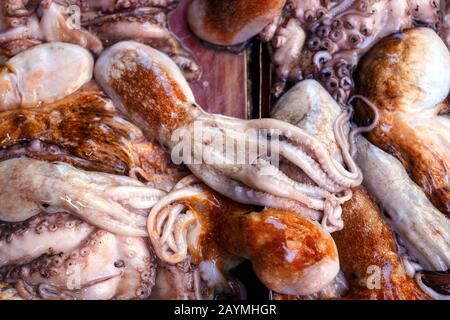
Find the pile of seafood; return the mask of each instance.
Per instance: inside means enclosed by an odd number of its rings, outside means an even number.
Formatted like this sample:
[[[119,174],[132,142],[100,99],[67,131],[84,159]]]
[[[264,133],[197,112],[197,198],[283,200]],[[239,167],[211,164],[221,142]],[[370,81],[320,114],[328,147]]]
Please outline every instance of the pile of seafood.
[[[246,299],[246,287],[232,270],[247,260],[260,281],[274,300],[335,299],[450,299],[450,120],[449,116],[450,66],[450,0],[191,0],[187,18],[192,33],[211,48],[235,53],[255,39],[268,43],[274,74],[272,93],[277,99],[269,118],[244,120],[206,112],[197,102],[189,83],[200,78],[203,67],[168,28],[168,14],[178,6],[178,0],[4,0],[0,6],[0,299]]]

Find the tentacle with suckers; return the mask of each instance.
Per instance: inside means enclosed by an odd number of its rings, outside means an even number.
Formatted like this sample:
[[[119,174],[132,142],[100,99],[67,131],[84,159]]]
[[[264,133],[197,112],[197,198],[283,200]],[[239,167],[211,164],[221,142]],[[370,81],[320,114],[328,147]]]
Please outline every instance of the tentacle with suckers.
[[[65,300],[70,299],[84,299],[88,300],[97,299],[144,299],[150,296],[155,283],[156,271],[156,260],[146,242],[144,238],[121,237],[102,230],[94,230],[73,249],[62,250],[43,255],[28,263],[13,265],[0,269],[0,274],[6,282],[14,286],[21,297],[25,299]]]

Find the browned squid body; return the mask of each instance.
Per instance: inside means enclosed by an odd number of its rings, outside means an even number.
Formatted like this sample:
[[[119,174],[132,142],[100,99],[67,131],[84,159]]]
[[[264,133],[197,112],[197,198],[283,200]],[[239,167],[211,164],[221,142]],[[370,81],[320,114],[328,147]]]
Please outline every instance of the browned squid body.
[[[180,67],[189,80],[199,79],[202,70],[191,53],[184,49],[176,37],[168,28],[167,16],[177,5],[178,1],[174,0],[119,1],[111,0],[103,1],[89,0],[10,0],[0,3],[0,55],[11,56],[42,42],[64,42],[76,44],[84,47],[96,54],[100,54],[104,47],[122,40],[134,40],[151,45],[167,53]]]
[[[275,96],[280,96],[285,90],[286,82],[295,82],[303,78],[315,78],[322,83],[338,102],[345,104],[353,87],[352,73],[362,55],[379,40],[388,35],[410,27],[415,23],[435,27],[440,20],[440,2],[425,0],[402,0],[398,1],[380,0],[339,0],[335,1],[307,0],[272,1],[268,4],[257,1],[229,0],[225,1],[203,0],[194,0],[189,13],[189,22],[192,29],[200,38],[217,45],[228,46],[242,43],[259,34],[262,39],[270,43],[277,80],[274,89]]]

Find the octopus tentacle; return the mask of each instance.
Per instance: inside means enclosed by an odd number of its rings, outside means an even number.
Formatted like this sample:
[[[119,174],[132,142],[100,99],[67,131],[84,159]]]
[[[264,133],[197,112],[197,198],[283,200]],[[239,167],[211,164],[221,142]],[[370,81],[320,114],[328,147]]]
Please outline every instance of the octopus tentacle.
[[[220,166],[216,166],[216,169],[219,174],[225,175],[250,187],[266,193],[270,193],[278,197],[290,198],[301,203],[306,206],[314,210],[323,210],[323,202],[319,199],[328,195],[328,193],[317,187],[305,184],[297,183],[286,176],[282,173],[274,166],[268,165],[267,162],[263,162],[260,160],[254,165],[246,166],[238,170],[238,174],[233,174],[233,172],[238,167],[233,167],[230,172],[221,170]],[[277,185],[284,186],[281,188],[273,188]],[[268,169],[271,174],[267,175]]]
[[[72,0],[33,0],[25,2],[20,1],[0,3],[0,53],[11,56],[43,42],[63,42],[76,44],[85,47],[97,55],[107,46],[122,40],[136,40],[155,46],[171,55],[190,80],[198,80],[203,71],[192,53],[184,47],[168,27],[168,13],[177,6],[178,1],[155,0],[151,1],[97,1]]]
[[[65,164],[54,164],[22,158],[9,160],[0,163],[0,173],[2,177],[12,182],[2,188],[0,216],[2,221],[20,221],[31,217],[42,211],[49,213],[62,211],[71,213],[97,226],[115,233],[134,236],[146,236],[144,209],[148,209],[165,193],[161,191],[150,189],[140,182],[131,178],[98,173],[87,173]],[[33,179],[28,179],[28,172],[32,172]]]
[[[306,34],[299,22],[295,19],[289,19],[284,22],[279,21],[278,17],[275,22],[279,25],[277,30],[274,25],[275,30],[272,41],[273,49],[272,55],[273,57],[273,62],[276,66],[276,73],[280,80],[278,82],[278,90],[283,90],[287,80],[297,81],[302,79],[303,75],[299,64],[300,58],[306,39]],[[268,38],[268,35],[264,35],[266,38]]]
[[[202,176],[202,178],[208,186],[235,201],[245,204],[252,204],[294,211],[303,216],[315,220],[319,220],[321,216],[320,211],[314,210],[307,207],[297,201],[286,198],[277,197],[269,193],[267,193],[250,188],[244,184],[220,174],[216,170],[205,165],[198,166],[191,166],[191,171],[198,176]]]
[[[361,176],[356,176],[349,179],[342,175],[341,172],[345,172],[343,166],[332,161],[328,152],[319,141],[301,129],[299,128],[274,119],[266,120],[262,120],[256,120],[256,122],[250,121],[249,126],[251,127],[256,127],[253,125],[255,122],[257,128],[262,128],[267,127],[280,130],[281,135],[293,142],[301,145],[305,147],[309,154],[313,154],[317,161],[330,178],[338,184],[346,187],[350,187],[358,185],[361,183]],[[353,160],[347,158],[348,162],[346,164],[352,167],[356,167]]]
[[[374,114],[373,121],[369,126],[356,128],[351,131],[349,137],[350,151],[350,155],[354,158],[356,151],[356,142],[355,137],[360,134],[365,133],[371,132],[376,128],[380,121],[381,117],[379,109],[368,99],[361,95],[353,95],[349,100],[349,104],[350,106],[354,99],[360,99],[371,109]]]
[[[325,202],[324,205],[324,212],[321,224],[324,230],[326,230],[331,233],[342,230],[344,227],[344,222],[342,219],[342,209],[340,205],[342,203],[336,203],[336,199],[332,199]],[[352,195],[350,190],[349,196],[345,199],[346,201],[350,200]]]
[[[152,209],[152,213],[149,217],[149,232],[155,235],[155,246],[159,248],[166,226],[171,229],[167,238],[168,242],[162,249],[174,248],[183,253],[184,261],[188,261],[186,251],[197,258],[200,276],[209,286],[223,288],[224,279],[222,274],[234,266],[238,257],[248,258],[253,262],[259,276],[269,287],[274,288],[282,292],[313,291],[321,288],[330,280],[329,276],[336,273],[334,258],[334,249],[328,234],[315,224],[293,213],[270,210],[260,213],[248,213],[244,208],[236,207],[216,193],[189,177],[180,185],[186,187],[173,191]],[[313,265],[320,265],[331,273],[317,275],[315,268],[309,269],[305,266],[284,260],[286,253],[282,248],[287,248],[284,239],[294,239],[298,240],[296,248],[307,246],[307,241],[303,241],[296,237],[292,236],[291,232],[310,236],[321,242],[323,246],[308,249],[315,252]],[[259,245],[253,246],[254,241],[247,241],[258,234],[264,234],[264,239],[274,246],[274,250],[261,250]],[[294,273],[298,276],[285,280],[284,276],[282,281],[270,279],[269,270],[279,273]],[[176,215],[185,206],[189,208],[185,214],[178,214],[175,224],[168,222],[170,211],[174,209]],[[294,248],[291,256],[295,259],[302,255]],[[173,253],[168,258],[182,258]],[[193,223],[198,224],[200,228],[193,227]],[[315,280],[307,282],[312,276]],[[177,237],[182,240],[177,244]],[[271,258],[266,257],[267,253]]]
[[[129,9],[133,9],[141,7],[158,7],[163,9],[170,10],[180,1],[178,0],[141,0],[137,1],[123,0],[112,1],[94,0],[56,0],[59,2],[64,2],[67,4],[77,5],[81,7],[85,12],[94,11],[100,11],[106,13],[110,12],[114,12],[118,10]]]
[[[152,243],[159,258],[168,263],[177,263],[186,259],[188,253],[187,236],[187,230],[196,220],[192,212],[186,209],[186,206],[182,204],[172,205],[173,203],[182,201],[184,199],[200,196],[204,192],[202,188],[195,186],[185,188],[179,185],[177,189],[169,194],[158,202],[152,209],[147,220],[147,227]],[[184,214],[181,213],[186,211]]]
[[[215,1],[197,0],[190,7],[189,23],[195,34],[204,40],[213,43],[219,42],[223,45],[235,44],[244,42],[254,35],[255,25],[259,27],[261,40],[270,42],[271,55],[274,66],[275,80],[273,84],[273,91],[276,97],[280,96],[290,84],[296,82],[301,78],[293,75],[299,75],[303,78],[312,78],[322,81],[319,74],[330,65],[319,63],[325,53],[315,54],[323,50],[332,56],[326,57],[326,61],[333,61],[342,54],[347,55],[346,60],[352,70],[356,66],[361,56],[381,38],[417,25],[426,25],[438,30],[440,22],[439,1],[423,0],[400,0],[396,1],[380,0],[353,0],[331,1],[309,0],[310,1],[295,0],[285,1],[280,8],[278,2],[273,1],[263,7],[247,5],[249,1],[233,1],[233,6],[226,0],[218,7]],[[274,37],[277,33],[284,34],[287,29],[286,22],[294,20],[309,34],[306,40],[307,48],[299,50],[294,43],[303,45],[304,39],[296,41],[285,41],[287,37]],[[345,106],[353,88],[353,82],[343,81],[343,83],[328,89],[341,105]],[[289,63],[280,62],[280,54],[286,58]],[[234,10],[223,10],[226,4]],[[287,33],[294,39],[295,31]],[[224,24],[233,21],[231,28]],[[443,32],[448,33],[447,25]],[[222,9],[213,10],[213,6]],[[291,57],[286,52],[294,53]]]
[[[280,155],[287,159],[307,174],[310,179],[322,187],[331,192],[337,192],[342,191],[342,187],[330,178],[323,169],[318,161],[314,159],[311,155],[300,148],[287,143],[282,142],[281,145]]]
[[[40,21],[40,28],[46,42],[66,42],[76,44],[86,48],[98,55],[103,49],[103,44],[96,36],[84,28],[75,24],[75,23],[68,14],[68,10],[65,6],[56,4],[55,1],[49,0],[43,0],[40,5],[40,10],[42,14]]]
[[[139,20],[142,16],[147,15],[152,15],[150,16],[156,15],[161,12],[160,9],[153,7],[148,7],[146,8],[139,8],[127,11],[117,12],[113,14],[97,16],[93,17],[87,17],[83,19],[82,24],[85,28],[86,27],[97,25],[101,25],[107,22],[117,21],[126,18],[133,18],[129,20]],[[160,22],[155,19],[151,22]],[[164,19],[162,22],[165,23]]]
[[[195,185],[201,183],[201,181],[194,175],[188,175],[182,179],[174,186],[173,190],[177,190],[185,188],[189,186]]]
[[[6,23],[7,26],[14,28],[23,25],[27,24],[28,20],[33,14],[39,3],[37,0],[33,0],[25,2],[21,0],[8,0],[0,4],[0,15],[3,15],[2,19],[2,23]]]
[[[337,145],[341,148],[342,152],[343,159],[349,168],[349,171],[343,170],[341,166],[337,166],[337,169],[345,176],[352,178],[357,179],[362,182],[362,174],[358,167],[353,159],[352,151],[355,147],[354,137],[355,133],[358,133],[358,129],[354,129],[357,131],[351,131],[351,132],[347,139],[350,141],[346,142],[343,141],[346,141],[342,138],[343,134],[343,129],[341,129],[336,125],[334,125],[334,129]],[[337,122],[341,122],[341,118],[343,119],[342,122],[348,124],[350,117],[344,112],[341,116],[337,118]],[[345,128],[344,124],[341,128]],[[335,159],[332,161],[337,163]]]
[[[20,52],[30,48],[38,44],[42,43],[43,37],[39,27],[39,23],[36,16],[32,16],[24,22],[18,21],[15,19],[16,22],[12,22],[10,28],[4,30],[0,30],[0,52],[8,57],[13,56]]]
[[[16,288],[21,296],[29,300],[43,299],[44,300],[76,300],[78,295],[81,295],[82,290],[88,290],[98,285],[103,285],[107,282],[114,279],[118,278],[122,275],[120,274],[111,275],[98,278],[82,284],[80,288],[75,292],[70,291],[64,286],[58,286],[46,283],[42,283],[37,285],[31,285],[24,280],[19,280],[17,284],[16,283]]]
[[[450,215],[450,187],[448,176],[450,164],[448,138],[450,130],[450,122],[448,116],[439,114],[447,104],[447,98],[450,87],[450,79],[447,73],[443,72],[450,64],[450,52],[436,32],[428,28],[415,28],[406,31],[402,34],[402,38],[391,36],[384,39],[363,60],[358,78],[358,92],[364,95],[382,111],[380,122],[376,129],[367,135],[371,142],[398,158],[416,184],[420,186],[432,201],[436,208],[446,215]],[[398,89],[399,95],[391,96],[385,81],[389,72],[395,72],[389,82]],[[367,107],[358,108],[358,115],[359,119],[372,117],[372,111]],[[398,60],[392,61],[386,60],[389,56],[403,52]],[[439,85],[434,85],[434,79],[439,79]],[[415,80],[418,76],[421,80],[420,84]],[[416,88],[410,85],[417,82]],[[427,93],[418,96],[420,92]]]
[[[119,267],[122,271],[122,276],[118,284],[117,292],[115,298],[120,299],[147,299],[151,294],[156,282],[157,263],[153,248],[146,239],[142,238],[118,236],[118,253],[121,259],[115,262],[114,263],[116,268]]]
[[[79,296],[84,291],[91,289],[93,294],[95,294],[95,286],[107,282],[112,282],[108,287],[111,291],[102,292],[105,294],[112,294],[114,286],[118,283],[122,271],[114,267],[111,262],[115,260],[116,251],[112,250],[116,242],[115,237],[111,234],[103,232],[101,233],[93,233],[86,242],[74,250],[62,254],[62,257],[58,255],[54,256],[44,256],[30,264],[20,266],[18,270],[18,276],[11,278],[10,282],[16,280],[26,285],[25,288],[35,288],[35,292],[32,291],[28,293],[39,299],[47,299],[52,296],[57,298],[60,291],[61,293],[60,298],[75,297]],[[96,268],[103,268],[103,275],[99,276],[91,271]],[[97,260],[97,264],[88,263],[94,259]],[[104,263],[110,259],[109,265]],[[50,283],[47,279],[51,279]],[[91,272],[84,272],[90,270]]]
[[[111,10],[105,10],[105,7],[99,8],[104,11],[100,14],[91,14],[93,6],[82,9],[81,25],[89,31],[91,35],[99,38],[106,47],[119,41],[128,40],[138,41],[155,47],[171,56],[184,73],[189,80],[198,80],[202,73],[202,69],[191,52],[184,48],[175,35],[169,30],[167,13],[175,7],[177,1],[168,2],[148,1],[141,2],[127,5],[117,5]]]
[[[42,255],[70,251],[74,249],[86,238],[93,232],[94,228],[86,223],[66,214],[58,214],[51,215],[40,214],[22,223],[10,224],[12,223],[2,223],[0,226],[0,268],[7,265],[28,263]],[[34,249],[30,252],[29,250],[30,246]]]
[[[109,188],[105,190],[105,194],[113,200],[118,202],[124,205],[128,205],[132,208],[139,209],[147,209],[153,207],[166,193],[166,192],[156,189],[137,187],[121,186],[119,187],[115,187]],[[142,215],[146,215],[144,212]]]

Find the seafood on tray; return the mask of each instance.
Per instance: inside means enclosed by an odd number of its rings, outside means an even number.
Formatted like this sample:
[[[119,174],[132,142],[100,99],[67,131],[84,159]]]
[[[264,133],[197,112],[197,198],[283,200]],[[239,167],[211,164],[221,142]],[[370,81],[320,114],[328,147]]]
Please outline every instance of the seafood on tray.
[[[193,299],[247,299],[245,282],[234,270],[247,259],[272,300],[378,299],[383,300],[450,299],[450,159],[450,124],[448,100],[450,88],[449,1],[407,0],[314,0],[308,1],[190,0],[185,13],[191,31],[213,50],[240,51],[256,36],[268,44],[274,76],[272,93],[277,99],[268,118],[246,120],[210,113],[197,103],[189,81],[199,80],[204,67],[170,30],[167,16],[179,5],[177,0],[112,1],[70,0],[11,0],[0,3],[0,53],[3,57],[0,76],[0,299]]]

